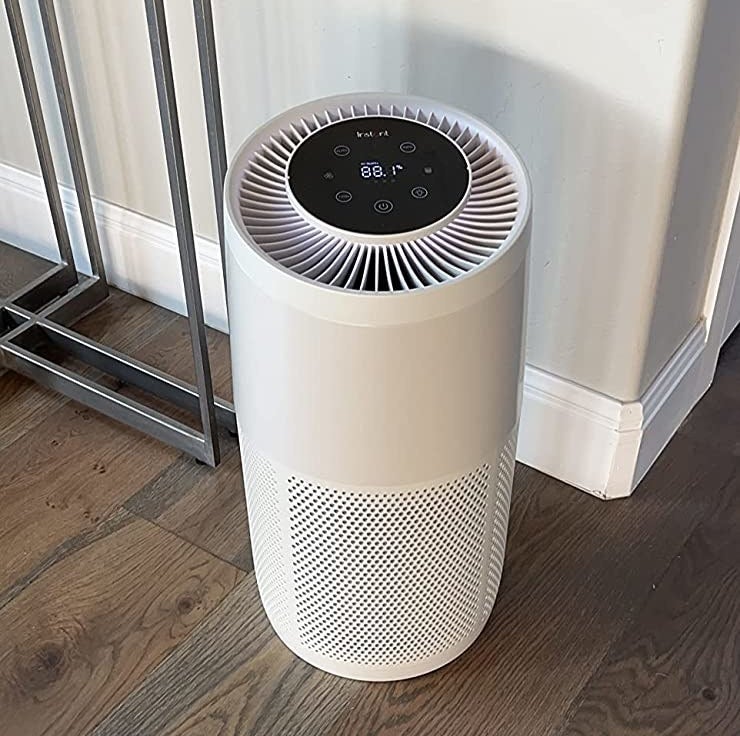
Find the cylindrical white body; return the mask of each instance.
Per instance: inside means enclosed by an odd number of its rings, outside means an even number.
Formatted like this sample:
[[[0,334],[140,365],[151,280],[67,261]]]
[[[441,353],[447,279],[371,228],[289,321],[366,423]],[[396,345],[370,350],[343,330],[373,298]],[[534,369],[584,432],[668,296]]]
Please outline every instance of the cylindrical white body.
[[[415,676],[443,665],[465,650],[481,631],[492,609],[502,571],[521,394],[529,203],[513,240],[492,260],[446,283],[407,291],[372,293],[333,289],[312,283],[276,266],[251,240],[240,219],[238,192],[230,171],[226,186],[227,273],[235,406],[239,427],[255,572],[265,610],[278,635],[299,657],[329,672],[360,679],[383,680]]]

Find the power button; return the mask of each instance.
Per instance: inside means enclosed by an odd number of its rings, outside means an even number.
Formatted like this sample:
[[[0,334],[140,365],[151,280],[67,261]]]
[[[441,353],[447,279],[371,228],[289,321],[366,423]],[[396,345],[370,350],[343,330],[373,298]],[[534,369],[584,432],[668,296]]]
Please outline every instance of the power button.
[[[393,208],[393,204],[391,201],[384,199],[380,199],[375,202],[373,206],[375,211],[381,214],[386,214],[390,212]]]

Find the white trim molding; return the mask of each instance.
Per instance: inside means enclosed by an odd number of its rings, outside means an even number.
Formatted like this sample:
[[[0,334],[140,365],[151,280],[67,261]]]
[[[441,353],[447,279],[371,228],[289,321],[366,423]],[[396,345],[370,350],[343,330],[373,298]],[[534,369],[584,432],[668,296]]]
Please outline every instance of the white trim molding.
[[[529,365],[525,368],[522,415],[516,459],[605,500],[629,496],[711,381],[700,376],[707,339],[706,321],[698,323],[639,401],[622,402]],[[109,283],[163,307],[185,314],[185,306],[175,230],[173,226],[102,200],[93,201]],[[58,260],[52,226],[48,211],[41,177],[0,163],[0,238],[53,261]],[[225,332],[227,324],[218,244],[208,239],[196,236],[196,247],[206,321],[212,326]],[[78,268],[90,271],[81,245],[83,236],[74,190],[60,187]]]
[[[171,310],[185,315],[185,304],[175,226],[99,199],[94,199],[93,204],[108,281],[116,287]],[[43,183],[40,176],[0,162],[0,240],[16,245],[39,256],[56,262],[59,258]],[[206,323],[220,330],[227,331],[226,311],[218,243],[196,235],[195,242]],[[83,244],[84,237],[74,188],[62,185],[60,191],[78,270],[90,274],[90,267]]]
[[[632,402],[623,402],[530,366],[525,367],[524,392],[517,456],[520,461],[603,499],[621,498],[630,495],[703,393],[695,392],[707,336],[706,323],[702,321],[697,324],[640,399]]]

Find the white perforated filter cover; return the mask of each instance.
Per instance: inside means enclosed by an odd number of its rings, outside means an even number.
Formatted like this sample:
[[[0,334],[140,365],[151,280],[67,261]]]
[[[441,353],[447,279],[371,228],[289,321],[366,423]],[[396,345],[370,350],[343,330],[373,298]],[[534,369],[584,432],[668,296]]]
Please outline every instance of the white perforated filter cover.
[[[282,114],[254,134],[237,153],[227,175],[225,193],[228,292],[235,402],[242,452],[252,548],[260,596],[275,631],[298,656],[329,672],[360,679],[383,680],[411,677],[439,667],[463,652],[481,632],[493,607],[502,572],[520,406],[530,200],[528,179],[517,156],[499,135],[471,116],[430,100],[381,94],[345,96],[312,102]],[[453,139],[469,159],[471,189],[454,213],[422,231],[365,239],[303,218],[288,195],[285,174],[291,153],[310,133],[334,122],[364,115],[405,117],[427,124]]]
[[[442,665],[462,652],[477,637],[491,612],[501,578],[505,550],[514,463],[514,440],[510,437],[494,465],[486,462],[471,472],[429,487],[411,488],[384,493],[327,488],[293,476],[281,474],[254,450],[244,449],[246,490],[255,566],[260,593],[270,620],[283,641],[304,659],[328,671],[350,677],[375,680],[396,679],[418,675]]]

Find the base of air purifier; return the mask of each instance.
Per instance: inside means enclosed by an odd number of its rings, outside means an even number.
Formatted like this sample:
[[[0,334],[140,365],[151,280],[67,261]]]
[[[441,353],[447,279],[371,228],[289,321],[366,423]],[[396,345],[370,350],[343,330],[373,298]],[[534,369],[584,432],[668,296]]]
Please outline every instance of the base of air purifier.
[[[471,647],[480,635],[488,622],[487,618],[465,639],[447,650],[423,660],[396,665],[391,667],[375,666],[363,666],[341,662],[321,655],[291,641],[276,628],[274,622],[270,621],[272,627],[281,642],[295,655],[308,664],[331,675],[359,681],[376,682],[387,682],[414,678],[430,673],[451,663]]]

